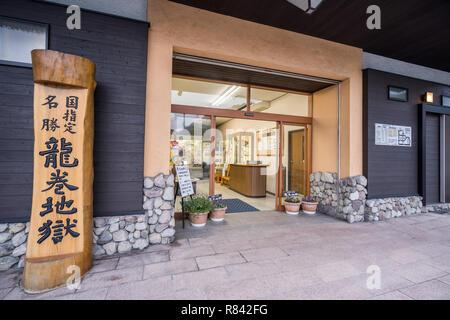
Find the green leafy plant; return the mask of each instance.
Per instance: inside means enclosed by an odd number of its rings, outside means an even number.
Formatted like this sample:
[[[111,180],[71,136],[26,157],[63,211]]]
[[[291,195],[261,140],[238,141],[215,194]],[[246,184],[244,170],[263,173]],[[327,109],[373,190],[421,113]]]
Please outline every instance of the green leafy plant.
[[[185,209],[187,212],[195,215],[196,214],[207,212],[211,211],[213,208],[213,206],[211,202],[208,197],[199,195],[201,196],[196,196],[194,197],[190,200],[186,201],[184,205]]]
[[[285,202],[290,203],[300,203],[300,199],[296,196],[288,196],[287,198],[286,196]]]

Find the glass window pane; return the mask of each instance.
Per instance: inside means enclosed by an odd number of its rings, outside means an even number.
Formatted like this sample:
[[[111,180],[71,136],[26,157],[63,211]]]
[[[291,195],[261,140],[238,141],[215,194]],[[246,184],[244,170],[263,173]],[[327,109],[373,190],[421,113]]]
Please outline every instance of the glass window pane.
[[[15,62],[31,64],[31,51],[34,49],[46,49],[47,29],[46,27],[42,25],[18,21],[11,19],[0,17],[0,60],[11,62]]]
[[[171,138],[170,142],[171,146],[171,166],[178,165],[184,165],[188,167],[193,184],[194,190],[196,194],[209,195],[209,189],[210,166],[211,156],[211,121],[209,117],[205,116],[171,113]],[[180,196],[178,193],[175,208],[177,212],[181,212]],[[174,168],[172,173],[176,174]]]
[[[258,112],[264,112],[278,114],[300,116],[308,116],[308,96],[299,94],[256,88],[251,88],[251,111]]]
[[[172,104],[191,106],[228,109],[241,110],[246,107],[246,97],[247,87],[242,86],[195,80],[172,77]]]

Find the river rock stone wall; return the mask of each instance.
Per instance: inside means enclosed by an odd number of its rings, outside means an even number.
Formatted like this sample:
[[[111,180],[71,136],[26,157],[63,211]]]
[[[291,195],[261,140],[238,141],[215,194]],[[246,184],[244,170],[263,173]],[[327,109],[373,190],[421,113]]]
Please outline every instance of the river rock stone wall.
[[[366,201],[365,216],[365,221],[380,221],[387,220],[393,218],[397,218],[403,216],[408,216],[416,214],[421,214],[423,211],[422,197],[416,196],[411,197],[399,197],[376,199],[370,199]]]
[[[94,257],[98,257],[106,255],[112,255],[116,253],[126,253],[136,249],[141,250],[145,248],[149,245],[149,233],[145,215],[129,215],[127,216],[103,217],[98,217],[94,218],[93,253]]]
[[[175,236],[174,202],[174,176],[160,174],[155,177],[144,177],[143,206],[145,214],[107,217],[95,217],[93,223],[93,254],[94,258],[144,249],[151,244],[168,244],[174,241]],[[29,229],[29,223],[6,223],[0,225],[0,271],[9,269],[13,267],[23,267]]]
[[[6,223],[4,224],[0,224],[0,271],[7,270],[14,266],[23,267],[24,257],[26,252],[27,240],[29,229],[30,223]]]
[[[358,176],[341,179],[338,182],[337,174],[328,172],[317,172],[310,175],[310,179],[311,197],[319,201],[318,211],[345,221],[351,223],[364,221],[364,210],[367,192],[367,179],[363,176]]]
[[[417,196],[407,197],[400,197],[373,199],[367,199],[367,179],[363,176],[357,176],[345,178],[338,181],[336,173],[324,172],[317,172],[310,175],[311,196],[319,201],[318,210],[323,213],[349,222],[350,223],[366,221],[370,222],[375,221],[381,221],[394,218],[435,211],[441,209],[450,210],[450,204],[440,204],[428,207],[424,207],[422,203],[422,197]]]
[[[147,220],[149,227],[149,240],[150,244],[168,244],[174,241],[175,237],[174,200],[175,193],[174,186],[175,186],[174,175],[172,174],[166,175],[160,174],[155,177],[144,177],[144,202],[143,207],[146,213]]]

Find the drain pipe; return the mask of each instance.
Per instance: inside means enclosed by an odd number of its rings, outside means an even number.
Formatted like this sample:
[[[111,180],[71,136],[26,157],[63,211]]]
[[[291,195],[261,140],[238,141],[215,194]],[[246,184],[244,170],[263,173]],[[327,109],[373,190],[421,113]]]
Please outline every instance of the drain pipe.
[[[337,114],[338,122],[338,150],[337,154],[338,154],[338,162],[337,175],[337,198],[338,196],[337,203],[337,207],[338,211],[337,213],[339,216],[340,208],[340,183],[341,171],[340,167],[341,163],[341,84],[340,82],[336,85],[338,85],[338,116]]]
[[[337,170],[338,178],[338,182],[340,179],[340,175],[341,155],[341,84],[340,82],[336,85],[338,85],[338,166]]]

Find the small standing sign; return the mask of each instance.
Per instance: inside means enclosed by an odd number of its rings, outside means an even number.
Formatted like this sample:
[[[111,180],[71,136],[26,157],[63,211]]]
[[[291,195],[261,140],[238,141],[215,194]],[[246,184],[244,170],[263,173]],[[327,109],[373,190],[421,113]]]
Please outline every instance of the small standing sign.
[[[182,198],[189,196],[194,194],[194,191],[191,178],[190,179],[190,174],[189,170],[187,166],[176,166],[176,172],[177,172],[179,188],[181,195]]]
[[[283,196],[285,197],[298,196],[299,194],[299,192],[294,190],[293,191],[287,190],[288,191],[284,191]]]
[[[175,166],[178,179],[178,183],[177,190],[175,194],[175,197],[177,193],[178,195],[178,191],[179,189],[181,195],[182,213],[182,221],[183,229],[185,224],[184,198],[188,196],[191,196],[195,193],[193,188],[192,181],[190,177],[189,167],[185,166]]]

